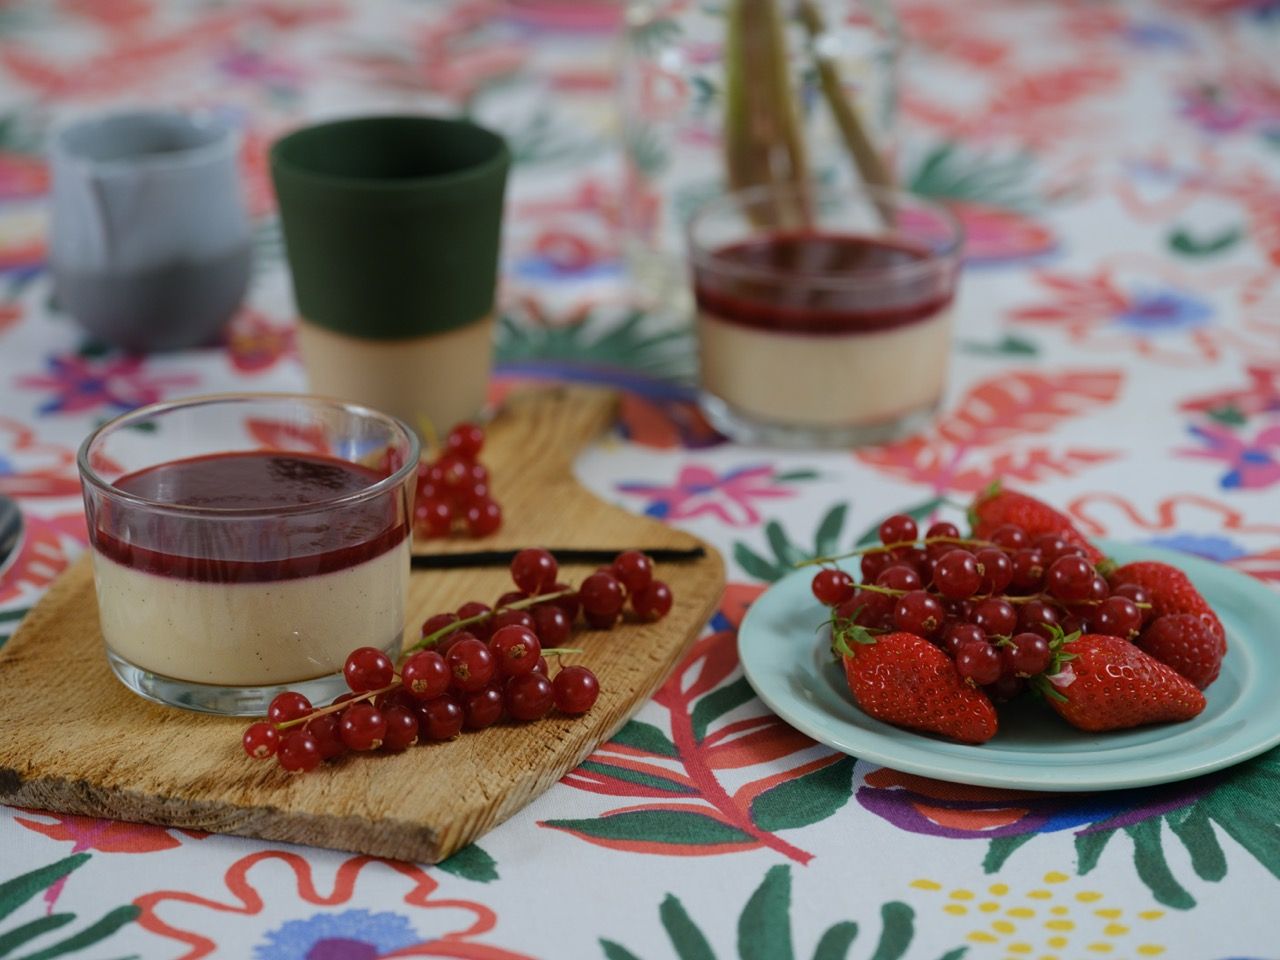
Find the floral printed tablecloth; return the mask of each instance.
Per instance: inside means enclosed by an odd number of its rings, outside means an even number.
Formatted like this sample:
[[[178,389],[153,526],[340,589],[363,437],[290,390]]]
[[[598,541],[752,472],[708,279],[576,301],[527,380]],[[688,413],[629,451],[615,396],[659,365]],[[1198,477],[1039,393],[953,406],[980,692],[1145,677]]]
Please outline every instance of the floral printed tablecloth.
[[[0,956],[354,960],[385,956],[875,960],[1280,957],[1280,750],[1201,781],[1089,796],[1038,795],[945,785],[831,753],[780,723],[754,698],[737,665],[734,630],[748,604],[797,557],[854,543],[886,511],[928,512],[1003,475],[1065,507],[1088,533],[1178,548],[1280,586],[1280,5],[1274,0],[1167,0],[1127,3],[905,0],[896,5],[910,42],[904,99],[904,180],[956,203],[971,237],[947,411],[924,436],[855,453],[782,453],[721,443],[691,411],[689,338],[627,309],[617,233],[619,171],[611,90],[620,8],[609,3],[561,0],[163,2],[156,0],[0,1],[0,490],[19,499],[29,524],[25,547],[0,587],[0,640],[85,542],[72,453],[90,427],[138,404],[198,391],[300,389],[288,289],[262,149],[278,132],[311,118],[371,110],[464,108],[508,133],[518,155],[506,242],[501,377],[614,382],[627,392],[619,434],[580,461],[581,477],[603,496],[693,530],[721,546],[732,567],[723,607],[687,660],[621,735],[516,817],[438,868],[122,823],[0,807]],[[50,123],[116,103],[171,102],[221,111],[244,131],[244,170],[257,223],[257,270],[250,299],[220,348],[151,358],[122,355],[88,341],[52,301],[44,265],[47,171],[39,152]]]

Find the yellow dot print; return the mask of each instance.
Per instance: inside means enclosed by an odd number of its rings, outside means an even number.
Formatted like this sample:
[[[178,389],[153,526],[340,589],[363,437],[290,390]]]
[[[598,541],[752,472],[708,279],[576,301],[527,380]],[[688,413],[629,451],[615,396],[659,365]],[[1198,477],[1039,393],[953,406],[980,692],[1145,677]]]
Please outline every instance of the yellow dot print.
[[[1097,889],[1078,888],[1079,879],[1063,871],[1051,870],[1042,875],[1038,884],[1023,886],[1006,883],[991,883],[985,893],[964,887],[952,887],[925,876],[911,881],[910,886],[932,900],[934,909],[955,920],[955,938],[976,945],[991,945],[991,956],[1009,960],[1082,960],[1086,956],[1117,960],[1146,960],[1167,956],[1168,948],[1152,936],[1153,923],[1166,915],[1162,909],[1127,914],[1121,907],[1107,903],[1108,896]],[[1136,934],[1134,916],[1147,921]]]

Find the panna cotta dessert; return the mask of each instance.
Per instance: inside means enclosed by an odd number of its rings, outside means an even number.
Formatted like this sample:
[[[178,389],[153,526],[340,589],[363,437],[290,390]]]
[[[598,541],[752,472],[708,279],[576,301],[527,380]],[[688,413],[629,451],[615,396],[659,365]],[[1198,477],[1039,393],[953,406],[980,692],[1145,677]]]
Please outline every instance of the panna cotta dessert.
[[[716,427],[743,440],[847,443],[886,439],[919,425],[938,407],[946,382],[951,336],[951,309],[956,287],[958,236],[951,236],[943,254],[926,238],[913,237],[907,227],[921,222],[919,216],[904,216],[880,233],[844,231],[838,221],[788,229],[758,228],[759,217],[737,209],[734,196],[713,201],[710,216],[739,214],[741,231],[710,230],[712,243],[699,247],[699,219],[694,220],[692,265],[701,386],[706,410]]]
[[[354,645],[388,648],[399,642],[403,628],[409,568],[410,532],[405,520],[377,503],[328,515],[320,511],[306,524],[291,524],[270,515],[281,508],[312,505],[361,491],[382,478],[373,470],[332,458],[313,455],[246,452],[219,454],[163,463],[123,477],[113,484],[123,492],[179,506],[262,512],[259,519],[222,525],[219,537],[207,539],[198,522],[173,513],[151,517],[153,546],[141,546],[120,537],[108,511],[94,538],[95,577],[104,639],[113,652],[149,672],[196,683],[239,686],[291,684],[336,672]]]
[[[403,635],[410,565],[412,484],[416,473],[417,443],[402,423],[369,411],[374,426],[391,428],[390,444],[359,434],[316,445],[350,453],[363,448],[367,454],[355,458],[287,449],[220,449],[167,459],[137,455],[138,440],[110,431],[120,452],[132,454],[135,463],[120,465],[109,449],[81,455],[101,631],[112,667],[125,683],[152,699],[215,712],[252,713],[277,688],[303,689],[309,681],[337,682],[347,653],[362,645],[397,652]],[[360,416],[361,408],[306,397],[347,417]],[[117,475],[104,479],[100,471],[108,460]],[[168,425],[160,408],[156,439]],[[219,445],[217,429],[203,445]]]

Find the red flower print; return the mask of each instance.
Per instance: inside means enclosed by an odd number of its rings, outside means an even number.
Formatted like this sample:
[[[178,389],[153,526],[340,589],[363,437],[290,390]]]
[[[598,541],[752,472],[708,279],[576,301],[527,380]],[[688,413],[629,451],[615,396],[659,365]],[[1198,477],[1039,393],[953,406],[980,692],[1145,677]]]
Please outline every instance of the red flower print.
[[[259,311],[246,307],[239,312],[230,323],[227,334],[227,345],[228,355],[234,368],[239,372],[249,374],[263,372],[272,368],[283,358],[293,355],[295,346],[295,327],[291,324],[274,324],[269,317]]]
[[[80,495],[80,484],[75,462],[76,452],[69,448],[40,441],[33,430],[16,420],[0,418],[0,493],[16,498],[31,497],[63,497]]]
[[[706,515],[713,516],[728,526],[752,526],[761,522],[761,515],[756,507],[756,500],[794,497],[795,491],[777,482],[775,468],[769,465],[755,465],[733,469],[721,474],[709,467],[686,463],[671,484],[632,482],[618,484],[621,492],[649,499],[645,514],[669,521],[690,519]]]
[[[340,942],[347,946],[368,945],[360,956],[397,957],[448,957],[469,960],[528,960],[525,954],[486,944],[481,939],[495,928],[498,918],[492,909],[468,899],[436,897],[439,883],[417,865],[355,856],[340,863],[329,892],[322,891],[310,863],[299,855],[277,850],[266,850],[240,858],[228,868],[222,879],[223,890],[209,897],[192,890],[161,890],[139,896],[134,902],[142,911],[136,922],[149,933],[187,947],[178,960],[195,960],[218,953],[222,944],[246,956],[245,942],[256,941],[254,957],[325,955]],[[384,912],[373,914],[365,910],[336,910],[350,904],[363,883],[357,903],[377,902]],[[266,918],[299,913],[309,907],[320,910],[309,918],[280,924]],[[301,942],[307,945],[299,952],[286,949]],[[172,904],[184,905],[180,912],[168,909]],[[184,917],[182,926],[173,916]]]
[[[1023,445],[1023,440],[1055,430],[1063,421],[1090,413],[1115,401],[1124,380],[1120,370],[1091,370],[1009,371],[978,383],[963,396],[954,410],[944,415],[929,433],[891,444],[858,450],[857,460],[882,472],[932,487],[937,492],[974,493],[998,477],[1022,484],[1076,474],[1090,466],[1116,458],[1119,452],[1082,447],[1058,448],[1043,444]]]
[[[126,411],[161,400],[171,389],[192,387],[199,382],[197,375],[185,373],[152,373],[145,369],[147,360],[136,356],[110,356],[99,358],[75,354],[61,354],[48,358],[48,373],[18,377],[17,384],[24,389],[39,391],[54,391],[55,395],[38,408],[41,414],[62,413],[81,413],[106,407],[112,413]]]
[[[79,553],[87,538],[83,512],[76,512],[47,518],[28,512],[24,516],[24,535],[18,556],[0,583],[0,604],[21,603],[34,603]]]

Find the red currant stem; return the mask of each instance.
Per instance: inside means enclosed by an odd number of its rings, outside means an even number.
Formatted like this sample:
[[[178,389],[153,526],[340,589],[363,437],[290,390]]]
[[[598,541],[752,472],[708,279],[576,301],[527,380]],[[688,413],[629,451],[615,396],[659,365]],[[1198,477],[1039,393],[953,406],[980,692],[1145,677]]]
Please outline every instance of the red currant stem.
[[[370,700],[382,694],[396,689],[400,684],[400,679],[397,675],[392,683],[382,688],[358,694],[344,701],[315,710],[305,716],[273,725],[277,731],[284,731],[293,727],[305,724],[318,717],[342,711],[352,704],[362,701]]]
[[[542,655],[560,656],[565,655],[577,654],[585,652],[583,648],[570,648],[555,647],[551,648],[544,648],[540,651]]]
[[[943,543],[979,547],[996,546],[992,542],[978,539],[954,537],[929,537],[922,540],[900,541],[888,544],[878,544],[835,555],[817,557],[794,564],[797,568],[828,563],[863,555],[887,552],[900,548]]]
[[[404,651],[403,655],[434,646],[445,637],[461,628],[486,621],[502,612],[522,609],[570,595],[573,591],[568,590],[552,593],[540,594],[505,605],[497,609],[455,621],[424,637]]]

